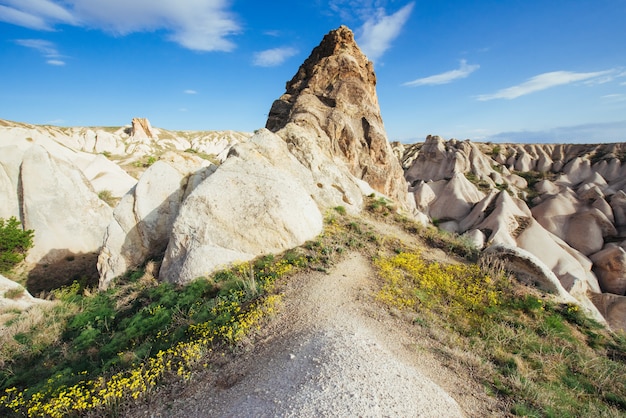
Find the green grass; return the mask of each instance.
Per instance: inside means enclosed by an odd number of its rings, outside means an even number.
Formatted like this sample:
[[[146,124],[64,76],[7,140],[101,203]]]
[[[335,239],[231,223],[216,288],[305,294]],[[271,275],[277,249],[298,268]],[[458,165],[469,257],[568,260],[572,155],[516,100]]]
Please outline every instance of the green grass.
[[[383,281],[377,297],[391,307],[409,311],[430,329],[438,328],[450,336],[444,341],[452,341],[447,351],[452,354],[460,349],[474,354],[482,360],[479,378],[493,394],[511,406],[510,411],[514,415],[543,417],[622,416],[626,415],[626,339],[624,334],[612,334],[586,316],[577,305],[557,303],[533,290],[516,283],[498,272],[487,270],[476,271],[476,265],[457,265],[456,267],[427,263],[415,252],[401,254],[391,253],[378,259],[376,264]]]

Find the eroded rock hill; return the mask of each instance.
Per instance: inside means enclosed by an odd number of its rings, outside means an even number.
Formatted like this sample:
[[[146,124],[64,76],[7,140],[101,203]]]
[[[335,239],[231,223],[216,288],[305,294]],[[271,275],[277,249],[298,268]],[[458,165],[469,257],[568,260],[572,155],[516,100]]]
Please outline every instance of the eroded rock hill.
[[[562,295],[565,290],[592,311],[596,309],[615,328],[626,329],[626,215],[626,166],[623,162],[626,152],[625,144],[571,145],[552,145],[484,144],[453,140],[446,141],[439,137],[429,136],[424,143],[409,146],[393,145],[400,158],[417,206],[443,229],[464,235],[480,248],[502,248],[495,253],[519,264],[529,265],[527,253],[556,276],[558,283],[545,274],[534,275],[535,281],[552,282],[550,290]]]

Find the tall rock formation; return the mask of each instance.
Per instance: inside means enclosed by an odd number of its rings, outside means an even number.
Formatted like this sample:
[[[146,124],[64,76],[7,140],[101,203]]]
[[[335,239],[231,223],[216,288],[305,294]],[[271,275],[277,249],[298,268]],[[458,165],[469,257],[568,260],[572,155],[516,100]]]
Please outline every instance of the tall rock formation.
[[[347,165],[352,175],[367,182],[376,190],[405,205],[407,200],[407,188],[402,169],[387,139],[380,112],[376,91],[376,78],[373,65],[361,51],[355,42],[353,33],[345,25],[328,33],[301,66],[296,74],[286,85],[286,91],[272,106],[265,127],[274,132],[285,130],[278,134],[289,141],[290,124],[316,132],[319,148]]]

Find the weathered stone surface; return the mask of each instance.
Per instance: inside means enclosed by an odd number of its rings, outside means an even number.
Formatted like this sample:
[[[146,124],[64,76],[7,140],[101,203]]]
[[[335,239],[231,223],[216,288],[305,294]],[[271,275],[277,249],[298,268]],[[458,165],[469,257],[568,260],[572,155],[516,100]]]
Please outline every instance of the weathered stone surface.
[[[276,133],[291,123],[315,133],[320,147],[345,163],[354,176],[367,182],[370,186],[404,206],[408,200],[407,187],[400,164],[394,155],[385,133],[375,88],[376,82],[373,65],[360,50],[354,40],[353,34],[347,27],[343,26],[328,33],[302,65],[294,77],[287,84],[285,93],[272,104],[266,127]]]
[[[609,245],[604,249],[594,254],[590,258],[594,264],[593,269],[597,276],[602,291],[618,295],[626,295],[626,252],[622,247],[615,245]]]
[[[566,228],[571,216],[578,212],[582,206],[574,192],[569,188],[556,195],[549,196],[538,205],[532,208],[532,215],[542,226],[552,233],[563,238],[567,229]]]
[[[145,171],[133,189],[125,195],[115,209],[112,222],[108,225],[104,239],[104,244],[98,258],[99,284],[100,289],[106,289],[114,278],[123,274],[129,269],[139,267],[146,259],[163,253],[167,246],[174,221],[177,215],[184,196],[190,193],[192,188],[198,184],[200,178],[205,178],[216,169],[205,160],[191,156],[185,157],[169,152]]]
[[[516,246],[501,244],[497,244],[489,247],[483,252],[483,257],[491,257],[505,262],[506,269],[515,274],[516,278],[525,283],[556,295],[563,302],[572,302],[576,303],[576,301],[566,290],[552,271],[538,258],[533,254]]]
[[[481,192],[466,178],[464,174],[456,173],[445,185],[437,197],[429,204],[428,213],[433,219],[448,220],[460,220],[469,214],[474,204],[484,199],[485,195]]]
[[[7,278],[0,274],[0,309],[12,309],[25,310],[36,304],[47,303],[51,303],[41,299],[35,298],[23,287],[19,284]],[[14,293],[11,297],[7,297],[7,293]]]
[[[248,143],[235,146],[227,160],[194,190],[184,202],[176,219],[160,273],[161,280],[180,283],[188,282],[235,261],[245,261],[262,254],[280,252],[301,244],[320,233],[323,226],[322,214],[308,190],[315,184],[303,184],[301,180],[307,178],[313,180],[310,173],[289,153],[286,142],[267,131],[262,131]],[[292,168],[299,166],[301,173],[285,170],[285,166]],[[263,151],[268,149],[275,150],[271,157]]]
[[[612,330],[626,332],[626,297],[612,294],[608,294],[593,294],[591,298],[601,314],[605,318]]]
[[[57,253],[53,250],[66,250],[72,253],[85,253],[98,252],[102,244],[102,239],[105,230],[112,217],[112,209],[100,200],[81,171],[69,163],[53,157],[41,146],[33,145],[24,156],[21,166],[18,196],[22,196],[22,221],[25,228],[35,230],[34,245],[29,252],[26,260],[31,263],[51,260]]]
[[[473,229],[464,233],[463,236],[467,238],[472,244],[474,246],[480,250],[484,248],[486,240],[485,238],[485,234],[481,231],[477,229]]]
[[[131,137],[138,139],[143,139],[154,138],[155,136],[149,121],[145,118],[133,118],[132,121],[131,133]]]
[[[614,236],[618,233],[610,220],[599,210],[594,208],[583,212],[577,212],[569,218],[564,235],[564,240],[571,246],[587,256],[601,250],[604,245],[604,237],[610,236]]]

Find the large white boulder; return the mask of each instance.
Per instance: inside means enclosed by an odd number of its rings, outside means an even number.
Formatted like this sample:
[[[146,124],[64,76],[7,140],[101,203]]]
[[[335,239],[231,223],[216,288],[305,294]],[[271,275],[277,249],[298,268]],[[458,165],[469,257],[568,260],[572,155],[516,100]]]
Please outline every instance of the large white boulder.
[[[34,145],[25,153],[21,166],[19,195],[22,199],[22,221],[25,229],[31,229],[35,231],[33,248],[29,251],[26,262],[37,263],[51,256],[65,252],[74,253],[89,253],[98,252],[101,246],[104,232],[112,217],[112,209],[99,198],[81,171],[70,163],[54,157],[39,145]]]
[[[313,188],[324,189],[314,183],[310,172],[290,154],[286,143],[279,137],[263,129],[247,143],[238,145],[233,148],[229,157],[215,172],[194,189],[184,202],[176,219],[160,273],[160,279],[169,282],[186,283],[197,277],[206,275],[233,262],[249,260],[261,254],[280,252],[299,245],[319,234],[323,227],[323,216],[310,192]]]

